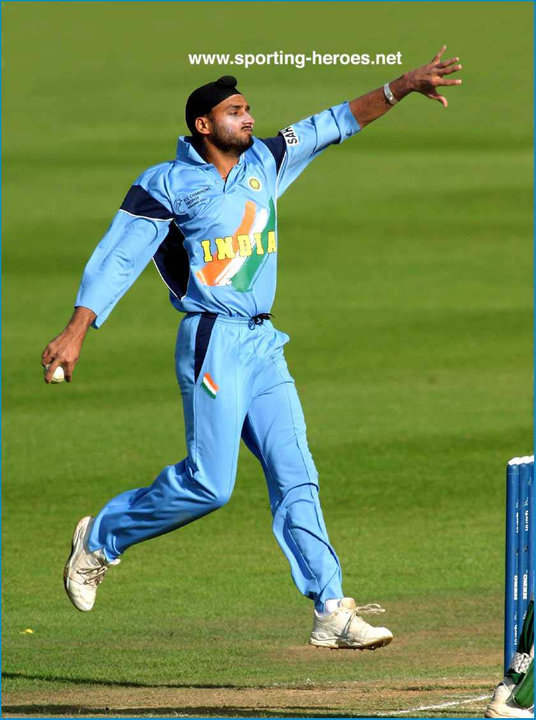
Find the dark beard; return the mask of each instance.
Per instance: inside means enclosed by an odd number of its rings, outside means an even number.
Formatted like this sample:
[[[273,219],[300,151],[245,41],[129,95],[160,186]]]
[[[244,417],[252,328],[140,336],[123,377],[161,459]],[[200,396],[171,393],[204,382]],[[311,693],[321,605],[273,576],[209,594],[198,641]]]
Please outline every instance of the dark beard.
[[[239,155],[245,151],[253,145],[253,138],[251,135],[248,139],[241,140],[233,137],[224,132],[220,132],[215,128],[211,138],[213,144],[221,151],[227,153],[231,153]]]

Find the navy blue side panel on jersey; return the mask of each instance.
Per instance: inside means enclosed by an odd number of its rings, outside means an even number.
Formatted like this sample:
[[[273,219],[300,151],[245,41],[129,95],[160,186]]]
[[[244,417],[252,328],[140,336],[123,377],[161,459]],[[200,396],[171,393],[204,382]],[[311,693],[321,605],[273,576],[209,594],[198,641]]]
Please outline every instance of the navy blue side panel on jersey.
[[[200,156],[189,137],[179,137],[176,159],[147,169],[135,180],[114,220],[86,266],[76,304],[93,310],[97,316],[93,326],[99,327],[148,262],[153,259],[169,289],[171,302],[181,313],[209,312],[249,318],[260,313],[270,313],[275,295],[278,247],[276,201],[313,160],[330,145],[339,144],[360,130],[347,101],[297,122],[265,140],[254,138],[251,146],[241,154],[224,182],[217,168]],[[169,230],[170,223],[174,224],[180,233]]]
[[[276,165],[276,171],[278,172],[283,160],[285,154],[286,148],[286,143],[282,135],[278,134],[276,137],[266,138],[261,139],[264,144],[268,147],[274,158]]]
[[[217,313],[202,313],[200,319],[196,333],[195,346],[194,375],[194,382],[197,382],[206,354],[214,324],[217,317]]]
[[[162,278],[172,293],[179,299],[185,294],[187,289],[190,270],[190,263],[187,251],[184,246],[184,236],[174,223],[170,223],[168,234],[154,255],[153,260]]]
[[[132,185],[127,194],[121,206],[121,209],[134,215],[154,219],[166,220],[171,219],[169,210],[151,195],[140,185]]]

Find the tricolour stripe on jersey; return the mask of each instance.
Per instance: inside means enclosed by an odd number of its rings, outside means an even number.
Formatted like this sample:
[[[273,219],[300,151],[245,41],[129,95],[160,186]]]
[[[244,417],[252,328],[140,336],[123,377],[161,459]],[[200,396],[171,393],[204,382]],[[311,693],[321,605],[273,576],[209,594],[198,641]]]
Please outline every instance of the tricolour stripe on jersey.
[[[202,283],[210,286],[214,286],[225,283],[221,281],[221,276],[224,272],[229,264],[233,262],[233,258],[229,258],[222,260],[213,260],[205,265],[202,269],[196,272],[196,275]],[[232,237],[232,246],[235,256],[237,255],[239,250],[238,241],[238,235],[243,234],[249,234],[255,218],[256,210],[256,206],[254,202],[250,201],[246,201],[243,216],[239,226]]]
[[[268,239],[268,233],[275,230],[275,209],[273,200],[270,197],[270,212],[261,234],[261,241],[264,251],[264,255],[254,253],[246,259],[239,271],[232,277],[232,285],[236,290],[244,292],[248,290],[257,271],[267,257]]]
[[[238,255],[229,262],[223,272],[217,277],[217,285],[225,285],[232,282],[234,287],[240,290],[234,284],[234,279],[244,266],[251,261],[251,257]],[[248,234],[244,234],[247,239],[253,255],[253,251],[256,247],[255,235],[260,236],[265,227],[269,216],[268,211],[264,208],[260,208],[256,214]]]
[[[221,286],[232,285],[234,289],[243,292],[250,290],[252,281],[259,268],[266,261],[269,247],[271,253],[276,249],[270,247],[268,239],[270,231],[275,233],[276,216],[274,200],[270,197],[269,212],[264,208],[258,208],[251,200],[245,203],[244,213],[239,227],[232,236],[232,246],[235,257],[222,260],[216,259],[208,262],[194,274],[204,284],[210,286]],[[252,251],[250,256],[239,255],[238,235],[248,236]],[[255,251],[258,236],[260,235],[261,253]]]

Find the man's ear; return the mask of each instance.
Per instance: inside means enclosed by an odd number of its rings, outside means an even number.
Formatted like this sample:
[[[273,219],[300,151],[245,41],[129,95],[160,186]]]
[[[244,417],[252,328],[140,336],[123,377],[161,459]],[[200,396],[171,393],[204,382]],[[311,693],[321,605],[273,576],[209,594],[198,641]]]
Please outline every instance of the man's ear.
[[[195,123],[195,127],[198,133],[203,135],[207,135],[211,133],[210,125],[208,117],[204,116],[196,117]]]

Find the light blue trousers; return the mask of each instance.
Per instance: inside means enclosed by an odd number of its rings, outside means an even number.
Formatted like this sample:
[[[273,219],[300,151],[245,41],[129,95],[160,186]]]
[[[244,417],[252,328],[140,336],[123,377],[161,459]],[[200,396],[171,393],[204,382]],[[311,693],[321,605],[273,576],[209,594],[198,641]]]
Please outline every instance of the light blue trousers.
[[[267,481],[275,536],[290,564],[293,580],[302,594],[314,600],[316,608],[322,610],[325,599],[342,597],[340,562],[329,541],[319,501],[317,472],[307,444],[305,422],[293,379],[289,373],[283,351],[289,336],[276,330],[268,319],[258,325],[246,319],[192,314],[184,317],[180,325],[176,348],[176,369],[183,400],[188,456],[179,463],[165,467],[150,486],[121,493],[109,502],[97,515],[89,539],[89,550],[103,549],[109,560],[115,559],[132,545],[176,529],[223,506],[232,495],[236,474],[240,437],[260,461]]]

